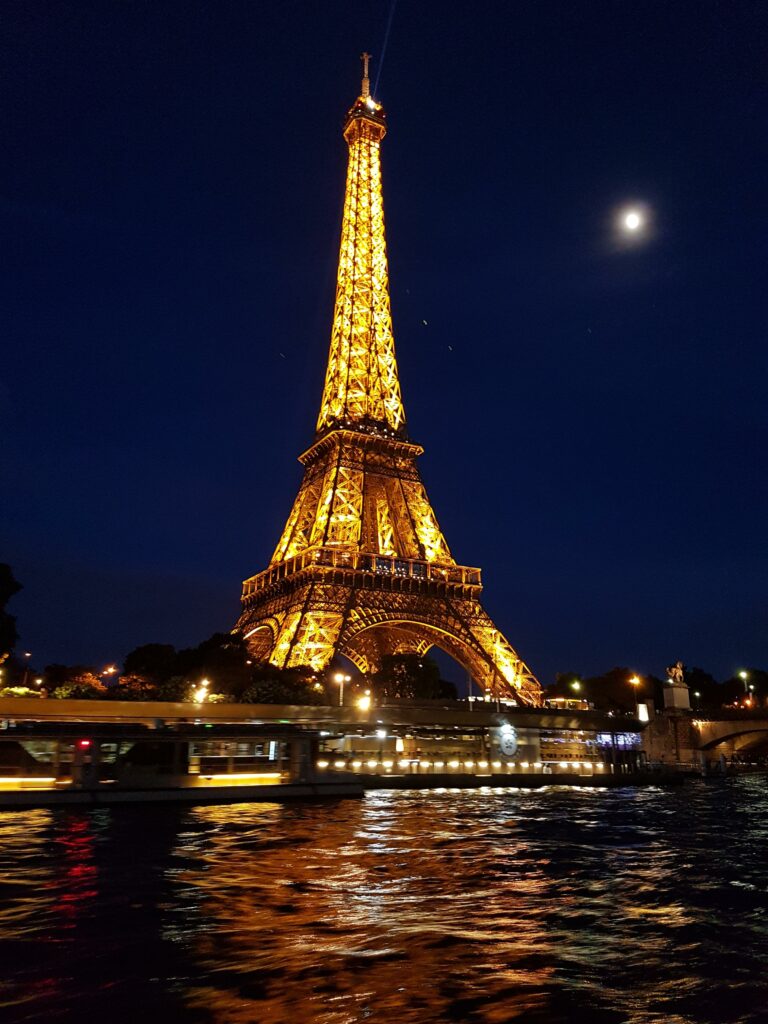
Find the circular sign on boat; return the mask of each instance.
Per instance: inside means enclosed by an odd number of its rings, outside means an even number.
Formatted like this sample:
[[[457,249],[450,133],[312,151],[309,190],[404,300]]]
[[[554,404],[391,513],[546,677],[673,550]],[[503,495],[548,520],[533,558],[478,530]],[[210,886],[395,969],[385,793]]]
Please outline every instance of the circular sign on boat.
[[[517,752],[518,746],[518,742],[516,730],[511,726],[505,723],[500,730],[499,746],[501,754],[507,757],[512,757]]]

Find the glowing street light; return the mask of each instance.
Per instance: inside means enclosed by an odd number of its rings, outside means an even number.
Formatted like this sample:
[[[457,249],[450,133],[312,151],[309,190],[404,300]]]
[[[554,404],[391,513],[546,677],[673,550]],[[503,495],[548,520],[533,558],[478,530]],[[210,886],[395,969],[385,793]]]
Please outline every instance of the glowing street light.
[[[641,678],[636,674],[635,674],[629,678],[628,682],[633,688],[637,715],[640,716],[640,705],[638,695],[638,687],[641,686],[642,682]]]
[[[210,683],[208,679],[204,677],[201,681],[197,689],[193,693],[193,698],[195,702],[202,703],[207,699]]]
[[[372,699],[370,695],[366,694],[358,698],[356,703],[357,707],[360,711],[369,711],[371,707],[372,703]]]
[[[343,706],[344,700],[344,685],[351,681],[351,676],[339,672],[334,675],[334,681],[339,687],[339,706]]]
[[[749,690],[747,681],[749,676],[748,671],[742,670],[737,673],[742,680],[744,684],[745,690],[745,694],[748,694]]]
[[[579,680],[575,680],[570,683],[570,687],[577,693],[581,690],[582,686],[581,682]]]

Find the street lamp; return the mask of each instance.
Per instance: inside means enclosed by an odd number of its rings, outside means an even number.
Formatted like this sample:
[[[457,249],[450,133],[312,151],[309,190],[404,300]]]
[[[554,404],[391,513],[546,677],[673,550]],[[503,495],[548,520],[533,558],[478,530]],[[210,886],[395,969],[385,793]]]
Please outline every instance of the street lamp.
[[[357,702],[357,706],[360,711],[367,711],[371,709],[372,699],[370,695],[366,694],[358,698]]]
[[[636,715],[640,717],[640,705],[638,697],[638,687],[641,686],[642,682],[641,678],[636,674],[629,678],[629,682],[632,687],[634,692],[635,708]]]
[[[339,706],[343,706],[344,700],[344,685],[351,681],[351,676],[339,672],[334,675],[334,681],[339,687]]]
[[[32,657],[31,652],[24,652],[24,656],[26,660],[25,665],[24,672],[22,680],[22,686],[26,686],[27,679],[29,671],[29,659]]]
[[[201,703],[205,701],[207,697],[210,684],[208,678],[202,679],[198,688],[193,693],[193,698],[197,703]]]
[[[745,694],[748,694],[748,686],[747,682],[749,673],[743,670],[738,672],[739,677],[741,678],[744,684],[745,690]]]

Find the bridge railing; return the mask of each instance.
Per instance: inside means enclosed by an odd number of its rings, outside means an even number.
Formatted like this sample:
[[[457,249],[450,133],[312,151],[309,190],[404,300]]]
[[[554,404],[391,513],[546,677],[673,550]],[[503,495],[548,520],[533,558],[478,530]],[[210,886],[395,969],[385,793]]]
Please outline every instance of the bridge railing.
[[[693,710],[692,714],[695,720],[709,723],[721,721],[768,719],[768,708],[764,707],[755,707],[751,708],[725,708],[714,711]]]

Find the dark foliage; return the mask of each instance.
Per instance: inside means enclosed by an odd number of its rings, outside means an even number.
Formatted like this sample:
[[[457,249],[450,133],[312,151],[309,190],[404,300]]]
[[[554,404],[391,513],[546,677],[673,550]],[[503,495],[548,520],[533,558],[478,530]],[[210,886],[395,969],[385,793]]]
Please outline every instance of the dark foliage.
[[[627,667],[616,667],[603,674],[585,678],[574,672],[559,673],[554,684],[545,689],[545,697],[585,698],[599,710],[618,711],[633,711],[638,701],[652,700],[657,708],[664,708],[665,680],[649,674],[640,674]],[[685,668],[685,681],[688,686],[692,710],[714,711],[736,704],[742,706],[749,700],[753,706],[764,706],[768,697],[768,672],[754,668],[746,670],[747,680],[738,675],[719,683],[710,673],[698,667]],[[641,682],[634,687],[629,680],[636,676]]]
[[[6,605],[11,598],[22,589],[22,585],[16,580],[10,566],[4,563],[0,563],[0,664],[6,659],[13,650],[18,639],[18,634],[16,628],[16,618],[5,610]]]
[[[379,699],[413,699],[417,700],[456,699],[456,689],[453,684],[441,679],[439,669],[435,661],[427,656],[412,654],[383,655],[381,670],[373,676],[373,691]]]
[[[157,682],[170,678],[174,674],[176,663],[177,653],[174,647],[168,644],[150,643],[139,647],[130,652],[124,659],[124,673],[129,676],[141,676]]]
[[[95,677],[95,670],[93,666],[77,665],[68,666],[56,663],[45,667],[43,675],[45,680],[46,687],[50,690],[72,683],[85,677]]]

